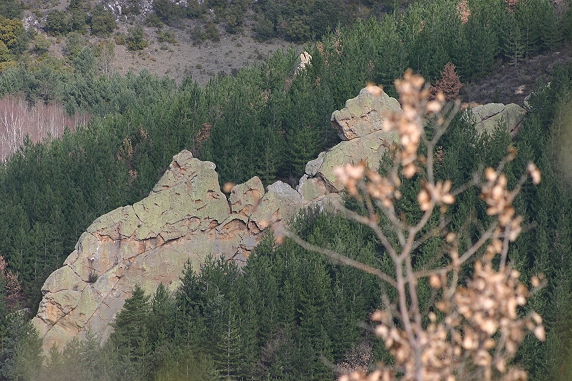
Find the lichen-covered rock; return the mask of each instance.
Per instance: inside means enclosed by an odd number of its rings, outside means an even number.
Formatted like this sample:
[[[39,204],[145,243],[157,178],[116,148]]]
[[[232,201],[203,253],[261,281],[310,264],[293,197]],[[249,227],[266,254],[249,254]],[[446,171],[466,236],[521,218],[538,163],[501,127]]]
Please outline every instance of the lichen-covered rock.
[[[310,178],[306,173],[300,180],[298,185],[296,189],[302,196],[306,200],[310,201],[321,197],[329,193],[328,187],[327,187],[325,182],[321,178],[315,177]]]
[[[372,169],[377,169],[382,155],[391,142],[397,141],[397,134],[380,131],[384,110],[398,108],[397,101],[384,94],[377,98],[362,91],[358,97],[347,102],[346,108],[332,117],[346,140],[334,147],[306,165],[306,174],[301,180],[296,190],[280,181],[268,186],[265,192],[262,182],[256,177],[232,189],[228,200],[221,191],[214,163],[197,160],[189,151],[183,151],[174,157],[171,165],[147,197],[134,204],[119,208],[97,218],[80,237],[74,250],[64,262],[64,266],[50,275],[42,288],[43,298],[33,322],[44,341],[42,346],[46,352],[54,345],[61,348],[74,337],[84,338],[88,329],[105,339],[110,335],[112,321],[137,284],[150,294],[162,283],[173,292],[178,287],[185,264],[190,262],[192,270],[198,270],[207,256],[224,257],[244,264],[266,229],[280,229],[304,207],[329,208],[341,198],[338,192],[342,190],[333,173],[334,166],[365,161]]]
[[[316,159],[310,161],[306,164],[305,169],[305,173],[309,176],[315,176],[321,167],[323,163],[324,159],[324,152],[321,152]]]
[[[334,168],[348,163],[357,164],[361,162],[366,162],[367,166],[374,170],[378,169],[383,154],[389,147],[391,143],[398,141],[398,136],[396,132],[391,132],[377,131],[360,138],[342,142],[325,153],[323,163],[316,175],[325,181],[327,187],[332,191],[343,191],[343,185],[339,182],[334,173]]]
[[[357,97],[347,100],[344,108],[333,113],[331,119],[332,125],[338,132],[339,137],[343,140],[350,140],[363,137],[375,131],[382,130],[383,126],[383,121],[387,112],[399,110],[400,106],[397,100],[388,96],[386,93],[379,89],[381,95],[375,95],[366,89],[362,89]]]
[[[147,197],[134,205],[119,208],[96,219],[79,239],[75,249],[64,262],[64,266],[50,275],[42,288],[43,297],[34,323],[44,339],[44,348],[48,349],[54,344],[60,348],[73,337],[82,337],[89,328],[106,338],[110,331],[109,324],[131,294],[131,290],[138,285],[148,292],[154,292],[157,286],[162,283],[174,290],[178,285],[185,263],[189,262],[196,270],[208,255],[235,257],[239,252],[238,259],[245,260],[253,246],[253,239],[243,223],[244,230],[217,229],[232,213],[225,195],[221,192],[214,164],[193,158],[190,152],[184,151],[174,157],[169,169]]]
[[[263,185],[260,179],[256,176],[242,184],[237,185],[232,188],[229,198],[232,213],[242,215],[246,217],[250,216],[256,207],[257,207],[260,200],[265,194]]]
[[[296,214],[302,207],[305,202],[300,194],[286,183],[279,181],[267,187],[267,192],[261,200],[258,206],[250,218],[249,227],[255,231],[258,229],[263,230],[277,222],[285,221]]]
[[[479,105],[472,108],[471,107],[469,116],[474,119],[476,131],[480,134],[486,133],[491,134],[496,129],[501,122],[506,124],[507,131],[512,135],[515,133],[523,119],[526,112],[523,108],[518,105],[513,103],[506,105],[499,103],[489,103],[491,104]]]

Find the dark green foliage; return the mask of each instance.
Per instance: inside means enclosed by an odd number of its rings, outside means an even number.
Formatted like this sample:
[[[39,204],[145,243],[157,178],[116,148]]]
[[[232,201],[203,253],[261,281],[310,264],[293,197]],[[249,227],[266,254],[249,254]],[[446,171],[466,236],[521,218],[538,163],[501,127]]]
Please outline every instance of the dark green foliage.
[[[74,73],[75,73],[83,77],[84,79],[91,78],[95,75],[97,67],[96,58],[92,49],[88,47],[86,47],[79,52],[73,61]]]
[[[0,351],[0,379],[24,381],[30,381],[37,380],[41,374],[42,359],[41,354],[41,346],[42,342],[37,332],[24,312],[16,312],[6,317],[6,333],[2,340]]]
[[[182,149],[190,149],[199,159],[215,161],[221,182],[244,182],[256,174],[267,185],[278,179],[294,184],[303,174],[305,163],[340,141],[329,123],[331,112],[342,107],[347,99],[354,97],[368,80],[383,84],[390,95],[395,95],[391,82],[408,67],[419,68],[427,78],[437,78],[445,60],[458,61],[462,81],[486,74],[501,56],[500,26],[507,13],[504,1],[484,1],[471,4],[471,16],[465,25],[460,21],[454,4],[443,0],[385,15],[378,21],[359,22],[350,29],[341,28],[325,36],[320,44],[308,50],[313,58],[306,70],[294,75],[298,59],[296,51],[278,52],[263,64],[241,70],[233,77],[215,78],[203,90],[189,79],[177,90],[171,80],[154,78],[145,72],[138,76],[129,73],[126,77],[100,75],[100,68],[106,67],[99,50],[78,50],[82,38],[77,32],[68,36],[72,70],[49,64],[8,69],[0,77],[0,94],[22,94],[28,102],[61,102],[69,113],[88,112],[97,116],[88,128],[47,145],[28,145],[8,163],[1,176],[0,191],[6,206],[0,213],[0,236],[6,238],[0,252],[14,266],[28,293],[39,297],[38,287],[72,250],[79,235],[94,218],[116,207],[134,202],[144,197],[167,167],[172,157]],[[285,3],[259,2],[270,21],[279,15],[278,8]],[[129,41],[138,46],[145,41],[142,28],[137,28]],[[216,38],[218,30],[212,22],[208,29],[211,38]],[[516,20],[530,20],[515,9]],[[207,128],[210,138],[201,138],[200,132]],[[198,39],[208,37],[198,26]],[[533,43],[529,44],[531,52],[542,50]],[[288,3],[289,7],[314,5]],[[52,212],[41,205],[54,205]],[[6,58],[16,57],[8,50]],[[96,8],[91,15],[104,10]],[[72,8],[84,9],[76,3]],[[222,7],[223,2],[210,5]]]
[[[160,351],[156,351],[154,355],[160,364],[153,379],[157,381],[217,381],[221,379],[216,369],[212,358],[206,354],[192,348],[184,346],[166,346]]]
[[[33,43],[33,47],[32,51],[38,55],[42,55],[48,53],[51,43],[47,37],[43,34],[36,34],[38,35],[34,36]]]
[[[139,15],[141,12],[140,6],[138,0],[128,0],[125,7],[122,11],[122,14],[127,16],[132,15]]]
[[[205,27],[205,32],[206,38],[212,40],[213,42],[217,42],[220,41],[220,34],[215,24],[211,22],[212,23],[207,23]]]
[[[85,47],[87,43],[87,39],[84,36],[77,32],[73,32],[68,34],[66,38],[66,42],[63,50],[65,55],[71,60],[73,61]]]
[[[571,41],[572,39],[572,7],[568,7],[568,8],[562,16],[561,21],[563,38],[567,41]]]
[[[187,12],[185,7],[177,4],[168,0],[153,0],[153,9],[155,13],[162,22],[169,24],[178,19],[185,17]]]
[[[148,319],[150,312],[149,298],[139,286],[136,286],[131,297],[126,300],[122,310],[117,315],[112,325],[114,330],[109,339],[112,344],[117,348],[118,357],[121,363],[121,367],[129,379],[135,380],[140,379],[147,373],[149,361],[152,349],[149,333],[151,328]]]
[[[7,338],[8,328],[8,309],[6,301],[6,283],[3,275],[0,271],[0,347],[3,347],[4,340]]]
[[[116,24],[114,16],[112,12],[104,8],[102,4],[98,4],[91,13],[90,24],[91,34],[101,36],[107,36],[113,32],[116,28]]]
[[[55,36],[65,35],[71,31],[71,18],[69,14],[63,11],[57,10],[53,10],[48,13],[46,21],[46,29],[49,34]]]
[[[23,8],[21,0],[3,0],[0,4],[0,16],[10,19],[21,19],[23,16]]]
[[[380,301],[377,294],[378,282],[372,277],[365,277],[358,271],[344,267],[332,266],[321,256],[306,252],[290,242],[273,249],[271,237],[267,237],[251,257],[246,267],[239,273],[235,265],[226,261],[208,261],[202,265],[198,276],[188,267],[176,298],[177,308],[175,337],[182,342],[198,343],[209,350],[221,375],[239,379],[303,379],[320,380],[333,377],[332,371],[321,360],[339,361],[348,349],[349,344],[358,342],[369,334],[358,327],[357,322],[366,320],[367,312],[374,309]],[[343,251],[349,255],[371,263],[377,254],[367,231],[341,218],[309,213],[299,225],[298,230],[310,241]]]
[[[294,75],[297,52],[278,52],[261,65],[240,70],[235,77],[214,78],[204,89],[187,78],[177,90],[173,82],[144,73],[122,77],[99,75],[97,56],[90,48],[73,52],[73,71],[49,64],[9,69],[0,76],[0,95],[21,93],[30,102],[62,102],[70,113],[86,110],[95,116],[88,126],[45,144],[28,143],[0,169],[0,240],[0,252],[22,280],[31,305],[37,305],[40,287],[49,273],[60,266],[84,230],[97,216],[145,197],[167,167],[173,155],[186,148],[201,159],[215,161],[221,182],[242,182],[257,174],[267,186],[275,180],[298,180],[306,162],[339,141],[328,119],[332,111],[340,108],[370,80],[385,85],[386,92],[395,95],[391,82],[410,66],[429,78],[435,78],[448,59],[457,65],[463,81],[487,74],[498,60],[521,58],[559,45],[559,34],[547,27],[553,13],[537,19],[531,16],[543,2],[523,2],[511,20],[503,1],[471,2],[472,15],[465,25],[455,18],[455,2],[438,1],[426,6],[421,4],[327,34],[315,48],[307,48],[313,59],[306,70]],[[140,328],[119,325],[113,346],[104,347],[98,360],[106,364],[107,379],[136,378],[142,374],[159,379],[216,379],[216,371],[240,379],[332,379],[333,373],[319,358],[338,363],[348,350],[370,336],[357,326],[379,302],[379,283],[350,269],[334,266],[320,257],[303,251],[290,242],[275,249],[269,241],[262,243],[242,273],[227,263],[209,262],[199,275],[187,270],[174,302],[162,287],[139,316]],[[543,270],[552,281],[533,303],[547,321],[549,344],[527,342],[520,356],[536,380],[566,368],[570,338],[570,259],[568,254],[570,217],[569,186],[553,166],[552,148],[559,139],[549,138],[556,109],[571,83],[569,69],[560,70],[549,88],[539,90],[517,142],[518,159],[508,167],[513,184],[531,158],[540,166],[545,178],[539,189],[526,184],[516,206],[537,228],[520,237],[510,255],[516,267],[527,276]],[[476,139],[475,131],[457,118],[443,140],[443,159],[435,170],[439,177],[452,179],[456,186],[467,181],[480,164],[493,166],[504,154],[511,137],[499,131],[491,138]],[[305,238],[391,270],[381,248],[359,226],[310,214],[298,227]],[[331,26],[322,14],[320,26],[304,17],[305,7],[317,14],[336,10],[321,4],[260,1],[267,36],[296,27],[303,39]],[[477,236],[478,228],[464,225],[470,215],[488,219],[473,190],[460,197],[460,203],[450,210],[453,225],[469,238]],[[439,253],[440,243],[437,239],[415,254],[419,267]],[[405,189],[399,208],[412,216],[417,207],[414,187]],[[50,364],[56,370],[67,362],[83,363],[69,352],[61,359],[54,352]],[[521,52],[512,50],[510,32],[515,25],[520,32]],[[292,13],[276,11],[281,6],[302,9]],[[213,22],[207,30],[214,39],[219,31]],[[372,342],[377,357],[383,356],[383,348]],[[210,138],[202,140],[199,133],[208,127]],[[192,375],[186,373],[187,367],[203,369]],[[6,53],[11,60],[16,54],[10,47]],[[209,5],[223,8],[224,1]],[[199,37],[208,37],[199,26]]]
[[[71,12],[70,30],[83,34],[85,34],[87,29],[87,25],[88,17],[87,13],[82,9],[69,9],[68,7],[70,14]]]
[[[130,29],[126,40],[128,49],[135,51],[144,49],[148,46],[148,42],[145,38],[144,31],[142,27],[139,25]]]
[[[10,52],[8,48],[4,43],[0,41],[0,63],[12,61],[14,57],[13,56]]]
[[[261,39],[269,38],[275,29],[279,36],[291,41],[307,41],[311,39],[319,39],[329,31],[334,29],[340,24],[344,24],[349,21],[346,4],[342,1],[338,0],[333,1],[313,0],[304,2],[285,0],[281,0],[271,1],[260,1],[258,6],[261,11],[258,22],[255,29]]]
[[[168,31],[158,30],[157,33],[158,38],[158,42],[162,43],[163,42],[167,42],[172,44],[176,44],[177,42],[174,32],[167,30]]]
[[[19,55],[26,49],[29,39],[27,34],[22,23],[19,19],[10,19],[0,16],[0,41],[4,43],[9,50],[11,54]]]
[[[150,303],[150,312],[146,323],[149,328],[149,337],[151,348],[155,350],[167,345],[172,338],[170,334],[172,331],[172,327],[170,327],[171,317],[174,313],[174,303],[167,289],[161,283],[157,289]]]
[[[274,25],[270,20],[263,16],[258,18],[258,19],[254,28],[254,32],[255,31],[258,38],[263,41],[271,38],[275,36]]]

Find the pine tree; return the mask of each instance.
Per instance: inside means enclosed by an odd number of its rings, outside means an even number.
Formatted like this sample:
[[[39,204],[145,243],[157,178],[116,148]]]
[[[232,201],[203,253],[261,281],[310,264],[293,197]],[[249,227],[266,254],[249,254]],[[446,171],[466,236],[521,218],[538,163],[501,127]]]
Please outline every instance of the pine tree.
[[[0,353],[0,375],[9,380],[13,380],[30,381],[37,380],[41,373],[42,360],[42,341],[38,333],[24,314],[19,311],[8,316],[7,334],[4,338],[3,343]]]
[[[6,285],[3,272],[4,271],[0,270],[0,348],[4,348],[4,340],[7,336],[8,324],[8,311],[6,303],[6,291],[5,287]],[[0,262],[4,260],[0,255]]]
[[[117,315],[114,322],[110,325],[115,329],[109,339],[118,349],[119,353],[123,359],[126,371],[131,373],[133,378],[139,375],[145,374],[144,363],[151,351],[149,339],[149,314],[150,310],[149,301],[150,296],[146,294],[139,286],[136,286],[131,297],[126,300],[122,309]]]
[[[182,344],[192,347],[201,345],[207,342],[206,335],[206,325],[202,314],[203,310],[204,295],[201,289],[200,281],[189,261],[186,265],[181,279],[182,283],[177,292],[175,302],[175,308],[173,316],[175,341],[178,345]]]
[[[239,378],[242,359],[242,332],[238,316],[238,307],[230,298],[222,302],[221,321],[216,326],[217,331],[216,336],[217,336],[214,357],[221,375],[227,379],[235,379]]]
[[[542,10],[540,24],[540,37],[542,44],[542,48],[551,51],[556,49],[562,44],[562,20],[559,19],[557,12],[549,2]]]
[[[522,31],[515,18],[514,14],[508,12],[502,26],[502,30],[501,39],[502,43],[501,45],[503,54],[505,58],[509,59],[511,65],[516,66],[523,58],[525,52],[525,48]]]
[[[160,283],[151,301],[149,319],[147,323],[149,328],[149,338],[151,347],[154,350],[168,343],[171,336],[172,328],[170,320],[170,317],[173,313],[173,301],[170,296],[168,291],[162,283]]]

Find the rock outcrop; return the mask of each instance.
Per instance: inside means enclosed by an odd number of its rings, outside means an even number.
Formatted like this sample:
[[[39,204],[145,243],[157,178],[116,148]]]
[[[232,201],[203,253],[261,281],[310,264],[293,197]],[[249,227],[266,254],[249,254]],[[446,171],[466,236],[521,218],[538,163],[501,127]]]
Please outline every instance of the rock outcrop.
[[[337,130],[342,142],[326,152],[321,152],[318,158],[307,163],[305,170],[305,175],[301,178],[297,189],[304,198],[308,200],[330,193],[338,193],[344,188],[334,174],[333,169],[337,166],[347,163],[358,163],[365,160],[370,168],[378,170],[381,157],[390,144],[399,140],[396,132],[383,132],[383,121],[386,113],[400,109],[399,102],[382,91],[380,96],[374,96],[366,89],[362,89],[357,97],[347,101],[344,109],[333,112],[331,120],[333,128]]]
[[[383,94],[379,97],[362,90],[358,97],[347,101],[346,107],[332,115],[332,124],[339,132],[342,142],[307,164],[305,173],[296,190],[280,181],[268,186],[266,191],[257,177],[233,187],[228,198],[221,191],[214,163],[199,160],[186,150],[175,156],[169,168],[146,198],[132,205],[119,208],[96,219],[80,237],[74,250],[64,262],[64,266],[51,274],[42,287],[43,298],[33,322],[44,341],[43,346],[46,351],[54,345],[61,348],[74,337],[84,337],[89,329],[104,339],[112,332],[109,325],[137,284],[151,294],[161,282],[173,291],[180,283],[179,279],[187,261],[195,271],[209,254],[244,263],[266,229],[277,229],[302,208],[311,205],[325,206],[334,199],[342,188],[333,174],[333,167],[347,163],[365,161],[373,168],[377,168],[383,153],[390,143],[397,140],[396,134],[381,131],[385,111],[399,109],[398,101]]]
[[[470,109],[470,117],[474,118],[476,130],[479,134],[486,133],[490,134],[501,122],[505,123],[508,132],[513,136],[515,135],[526,112],[523,108],[518,105],[513,103],[506,105],[499,103],[490,103],[488,104],[476,106]]]

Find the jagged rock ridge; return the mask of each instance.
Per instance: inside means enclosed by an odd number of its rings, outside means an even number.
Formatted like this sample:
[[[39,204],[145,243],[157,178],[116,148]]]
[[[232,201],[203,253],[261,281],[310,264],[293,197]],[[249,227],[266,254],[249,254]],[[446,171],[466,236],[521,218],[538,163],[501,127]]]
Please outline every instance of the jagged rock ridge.
[[[265,189],[257,176],[232,188],[228,198],[221,191],[215,164],[193,158],[191,152],[183,151],[175,156],[169,168],[146,198],[132,205],[119,208],[96,219],[80,237],[74,250],[64,262],[64,266],[51,274],[42,287],[43,298],[33,323],[40,333],[45,352],[55,345],[61,349],[73,337],[83,338],[89,329],[105,340],[112,330],[109,325],[137,284],[151,294],[161,282],[173,292],[180,283],[179,277],[188,261],[196,271],[208,255],[226,258],[244,264],[267,228],[277,229],[302,208],[313,205],[323,207],[339,196],[342,187],[334,175],[333,168],[340,165],[365,161],[373,169],[377,169],[382,155],[390,144],[398,139],[396,132],[387,133],[381,129],[385,112],[399,109],[398,102],[384,93],[380,96],[373,96],[364,89],[357,97],[347,101],[345,108],[332,114],[332,125],[338,132],[342,142],[307,163],[304,174],[295,190],[279,180]],[[494,112],[502,108],[498,105],[493,105]],[[502,110],[490,114],[503,115]],[[482,114],[485,110],[476,109]]]
[[[262,182],[256,177],[233,187],[228,198],[221,191],[214,163],[193,158],[191,152],[183,151],[175,156],[169,168],[146,198],[132,205],[119,208],[96,219],[80,237],[74,250],[64,262],[64,266],[51,274],[42,287],[43,298],[33,322],[44,341],[43,346],[46,351],[54,345],[61,348],[74,337],[84,338],[89,329],[104,339],[112,332],[109,325],[137,284],[151,294],[161,282],[171,290],[176,290],[185,265],[189,260],[194,270],[198,269],[208,254],[244,263],[267,229],[277,229],[302,208],[311,205],[325,206],[337,197],[342,188],[333,175],[333,167],[347,163],[365,161],[373,168],[378,167],[381,156],[390,143],[396,140],[396,134],[383,132],[381,128],[384,112],[399,108],[398,102],[384,94],[377,98],[364,90],[357,97],[346,102],[346,107],[332,115],[332,124],[339,132],[342,142],[309,163],[296,190],[280,181],[268,186],[265,192]]]

